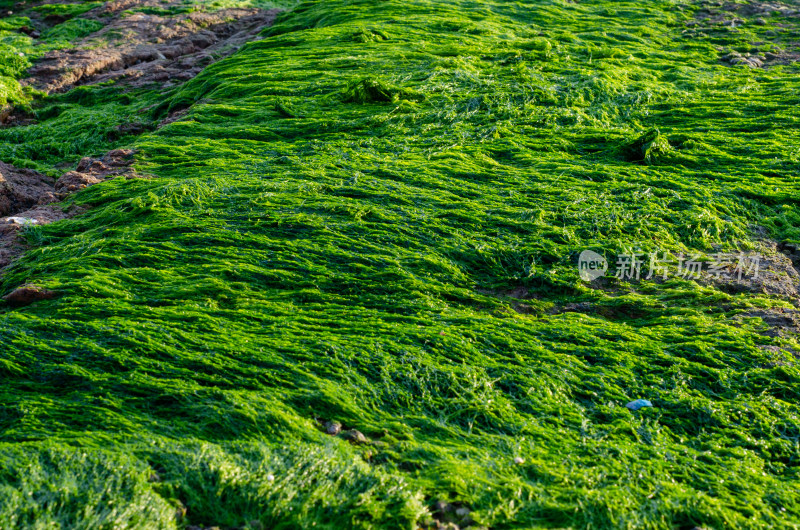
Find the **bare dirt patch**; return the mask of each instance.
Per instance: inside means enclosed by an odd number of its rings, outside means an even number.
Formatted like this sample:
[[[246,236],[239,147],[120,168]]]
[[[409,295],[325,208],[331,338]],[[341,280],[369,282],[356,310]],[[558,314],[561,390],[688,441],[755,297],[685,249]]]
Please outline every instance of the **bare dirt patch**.
[[[169,87],[195,77],[205,66],[235,51],[248,41],[257,40],[259,31],[273,22],[280,10],[246,9],[231,8],[212,12],[197,11],[170,15],[170,9],[180,9],[181,2],[163,2],[152,0],[118,0],[94,9],[81,16],[106,23],[102,29],[76,43],[72,48],[49,52],[29,70],[29,78],[22,82],[49,93],[66,91],[76,86],[111,81],[130,87],[141,87],[157,84],[162,87]],[[148,8],[165,14],[149,14]],[[131,11],[144,8],[145,12]]]
[[[761,318],[768,327],[763,334],[769,337],[787,337],[800,336],[800,310],[777,308],[772,309],[757,310],[746,313],[744,316]]]
[[[800,295],[800,275],[790,259],[786,255],[777,252],[766,254],[758,254],[758,269],[757,274],[739,277],[731,270],[728,278],[703,278],[702,283],[711,284],[723,291],[733,294],[744,292],[759,294],[775,295],[786,298],[797,299]]]
[[[789,35],[792,28],[796,29],[800,21],[800,5],[766,1],[753,1],[742,3],[717,0],[700,1],[700,8],[695,14],[694,19],[686,23],[687,28],[683,33],[689,36],[698,37],[710,32],[721,31],[735,32],[743,26],[755,28],[763,35],[763,40],[755,43],[749,51],[719,48],[721,64],[733,66],[742,64],[754,68],[762,68],[781,65],[788,65],[800,61],[800,42],[783,38],[784,34]]]

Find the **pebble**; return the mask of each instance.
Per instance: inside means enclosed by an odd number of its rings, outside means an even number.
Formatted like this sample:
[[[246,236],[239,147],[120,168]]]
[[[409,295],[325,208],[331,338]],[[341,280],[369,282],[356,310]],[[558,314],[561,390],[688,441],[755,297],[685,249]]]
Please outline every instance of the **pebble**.
[[[648,400],[642,399],[637,399],[626,404],[625,406],[629,409],[634,411],[644,407],[653,407],[652,403]]]
[[[514,458],[514,463],[518,465],[524,464],[525,460],[524,458],[518,456]]]
[[[342,432],[342,438],[355,444],[367,443],[368,441],[364,434],[357,430],[350,430]]]
[[[324,426],[327,434],[332,435],[336,435],[340,433],[342,428],[342,423],[335,421],[327,421]]]
[[[268,474],[266,478],[267,478],[267,480],[271,482],[275,480],[275,476],[272,474]]]
[[[440,513],[445,513],[450,512],[452,508],[450,504],[443,500],[439,500],[435,503],[434,507],[435,511],[439,512]]]

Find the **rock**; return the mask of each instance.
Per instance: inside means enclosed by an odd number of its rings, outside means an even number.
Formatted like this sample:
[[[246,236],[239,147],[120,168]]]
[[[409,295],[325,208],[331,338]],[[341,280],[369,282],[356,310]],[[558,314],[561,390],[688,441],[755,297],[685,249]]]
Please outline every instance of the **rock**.
[[[281,10],[239,6],[212,10],[199,10],[167,16],[125,12],[133,4],[156,4],[155,0],[122,0],[108,3],[93,14],[103,17],[106,26],[97,32],[94,39],[86,39],[76,42],[71,48],[51,50],[43,54],[28,72],[29,78],[22,81],[47,93],[64,92],[75,86],[111,81],[136,88],[166,83],[158,78],[174,78],[180,74],[184,77],[191,68],[180,67],[179,61],[190,62],[192,66],[204,66],[223,56],[231,54],[241,45],[257,38],[263,27],[271,24]],[[57,19],[50,15],[45,20],[55,25]]]
[[[275,476],[272,474],[268,474],[266,478],[267,478],[268,481],[273,482],[275,480]]]
[[[469,516],[471,512],[470,508],[464,507],[460,507],[455,510],[456,517],[457,516],[463,519]]]
[[[653,407],[652,403],[648,400],[642,399],[637,399],[626,404],[625,406],[629,409],[634,411],[644,407]]]
[[[750,57],[749,56],[748,61],[750,65],[755,67],[759,67],[763,66],[763,61],[757,57]]]
[[[516,465],[520,465],[525,463],[525,459],[521,457],[518,456],[514,458],[514,462]]]
[[[93,161],[93,159],[89,157],[83,157],[79,162],[76,168],[76,171],[80,172],[84,172],[88,170]]]
[[[100,182],[100,179],[90,174],[76,171],[70,171],[61,176],[56,182],[55,187],[56,192],[61,193],[65,193],[74,192]]]
[[[342,423],[335,421],[329,421],[324,424],[326,433],[330,435],[336,435],[340,433],[342,428]]]
[[[3,297],[6,302],[10,304],[19,306],[31,304],[37,301],[53,299],[56,295],[56,293],[30,284],[26,284],[16,289],[9,294]]]
[[[470,527],[474,522],[471,516],[471,509],[459,502],[449,503],[443,500],[438,500],[433,507],[433,517],[436,523],[437,530],[448,529],[456,529]]]
[[[38,172],[28,169],[14,167],[0,162],[0,216],[12,215],[34,206],[47,204],[55,201],[56,197],[53,191],[52,179]]]
[[[434,505],[434,510],[439,513],[443,514],[452,511],[453,507],[445,501],[439,499]]]
[[[741,58],[741,54],[740,53],[735,51],[736,50],[732,50],[721,56],[721,60],[729,62],[732,62],[734,59]]]
[[[367,443],[368,441],[364,434],[357,430],[349,430],[341,433],[342,438],[354,444],[360,444]]]
[[[764,26],[768,23],[767,22],[764,18],[758,18],[755,20],[755,24],[759,26]]]

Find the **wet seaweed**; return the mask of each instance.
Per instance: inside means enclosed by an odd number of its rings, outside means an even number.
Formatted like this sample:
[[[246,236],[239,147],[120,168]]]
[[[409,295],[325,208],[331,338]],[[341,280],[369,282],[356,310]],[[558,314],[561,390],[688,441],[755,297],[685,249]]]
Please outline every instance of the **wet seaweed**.
[[[24,308],[0,307],[0,460],[0,521],[23,527],[39,524],[166,528],[194,525],[227,527],[434,528],[443,502],[466,509],[477,528],[793,528],[800,519],[797,491],[800,448],[798,341],[794,335],[765,334],[769,312],[790,311],[796,300],[768,293],[733,292],[688,279],[582,282],[576,264],[580,251],[593,248],[610,258],[635,249],[703,254],[755,247],[761,238],[799,244],[797,65],[757,70],[720,64],[717,48],[766,38],[767,25],[706,36],[681,33],[700,6],[691,2],[305,1],[264,35],[172,92],[115,96],[113,88],[95,87],[41,102],[40,124],[0,131],[0,160],[46,167],[110,146],[106,132],[126,121],[158,122],[180,108],[183,117],[126,143],[138,149],[138,169],[157,178],[106,180],[70,200],[90,208],[84,215],[32,231],[32,248],[0,280],[3,293],[29,281],[62,294]],[[364,441],[325,432],[328,420],[364,434]],[[364,28],[386,28],[386,40],[361,39]],[[632,411],[624,404],[646,398],[654,406]]]

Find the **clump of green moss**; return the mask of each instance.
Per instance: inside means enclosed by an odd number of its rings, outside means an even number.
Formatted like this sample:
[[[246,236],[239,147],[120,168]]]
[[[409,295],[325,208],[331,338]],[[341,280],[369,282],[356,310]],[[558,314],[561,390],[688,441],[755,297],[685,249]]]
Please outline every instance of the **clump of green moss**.
[[[351,37],[354,42],[367,43],[384,41],[389,39],[389,35],[385,32],[380,30],[368,28],[360,28],[359,30],[353,33]]]
[[[624,145],[622,149],[625,156],[628,161],[641,162],[648,164],[654,164],[671,153],[673,149],[665,135],[661,134],[657,128],[653,128],[643,133],[632,141]]]
[[[79,18],[75,18],[57,25],[49,29],[42,34],[43,39],[59,40],[69,42],[85,37],[99,30],[104,26],[102,22],[94,20]]]
[[[378,79],[363,79],[349,85],[344,92],[343,97],[344,102],[364,103],[383,102],[390,102],[398,100],[400,92],[397,88],[392,86],[385,82]]]
[[[357,103],[361,104],[372,103],[384,103],[389,102],[396,103],[402,99],[411,100],[417,100],[423,97],[419,93],[396,86],[377,78],[366,78],[350,83],[344,91],[342,97],[342,101],[349,103]]]
[[[35,6],[31,9],[45,16],[56,16],[66,18],[76,17],[104,4],[104,2],[100,1],[90,1],[79,3],[48,3]]]

